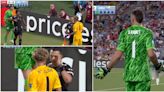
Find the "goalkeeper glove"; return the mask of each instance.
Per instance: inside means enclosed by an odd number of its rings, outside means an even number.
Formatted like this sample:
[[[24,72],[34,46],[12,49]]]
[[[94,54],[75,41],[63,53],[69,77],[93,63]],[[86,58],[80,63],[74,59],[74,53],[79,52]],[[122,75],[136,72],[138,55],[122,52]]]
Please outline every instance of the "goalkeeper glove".
[[[156,70],[160,73],[162,70],[164,73],[164,67],[161,63],[157,63],[159,64],[154,65]]]
[[[107,68],[97,68],[96,70],[96,74],[94,75],[96,79],[103,79],[108,73],[109,72],[111,71]]]

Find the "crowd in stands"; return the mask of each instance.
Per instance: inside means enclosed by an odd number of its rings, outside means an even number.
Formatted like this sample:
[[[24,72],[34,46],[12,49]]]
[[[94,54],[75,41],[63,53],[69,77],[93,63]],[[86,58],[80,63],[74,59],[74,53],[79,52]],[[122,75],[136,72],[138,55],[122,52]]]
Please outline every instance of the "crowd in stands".
[[[94,5],[112,5],[116,6],[116,14],[100,15],[94,15],[94,49],[95,47],[94,54],[95,55],[94,58],[96,60],[110,60],[111,57],[115,50],[117,46],[118,41],[119,33],[131,25],[130,20],[130,14],[134,9],[138,9],[142,10],[145,16],[144,17],[143,25],[148,28],[152,30],[154,34],[154,39],[156,50],[158,55],[158,59],[160,59],[164,60],[164,3],[163,1],[157,2],[135,1],[131,2],[127,1],[116,2],[118,1],[113,2],[103,1],[94,2]]]
[[[50,11],[49,9],[48,15],[50,16],[62,18],[68,20],[69,20],[71,16],[78,16],[79,17],[79,21],[84,22],[83,19],[84,18],[86,23],[92,23],[92,2],[90,1],[79,1],[77,0],[73,2],[74,14],[75,15],[69,15],[65,9],[63,8],[64,9],[60,9],[59,13],[56,8],[55,4],[51,4],[50,7]],[[85,17],[84,15],[85,13]]]

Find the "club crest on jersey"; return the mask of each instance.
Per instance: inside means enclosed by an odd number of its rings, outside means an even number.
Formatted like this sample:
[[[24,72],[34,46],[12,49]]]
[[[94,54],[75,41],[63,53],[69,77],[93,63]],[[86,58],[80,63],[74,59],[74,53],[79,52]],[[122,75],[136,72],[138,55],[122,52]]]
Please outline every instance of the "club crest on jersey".
[[[128,34],[137,35],[135,34],[140,34],[140,30],[128,30]]]

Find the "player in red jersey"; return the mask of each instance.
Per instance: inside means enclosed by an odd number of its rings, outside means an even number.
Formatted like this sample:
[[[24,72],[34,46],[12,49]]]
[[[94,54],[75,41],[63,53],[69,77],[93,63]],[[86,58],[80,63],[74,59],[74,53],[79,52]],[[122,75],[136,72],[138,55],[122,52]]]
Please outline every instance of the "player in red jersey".
[[[92,23],[92,3],[93,2],[89,1],[87,6],[86,7],[86,15],[85,22],[88,23]]]

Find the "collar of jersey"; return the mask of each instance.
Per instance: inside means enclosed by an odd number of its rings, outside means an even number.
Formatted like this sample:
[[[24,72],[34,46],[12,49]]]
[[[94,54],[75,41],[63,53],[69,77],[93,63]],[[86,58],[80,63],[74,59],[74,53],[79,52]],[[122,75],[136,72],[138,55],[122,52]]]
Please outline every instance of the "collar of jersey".
[[[39,66],[35,69],[40,69],[48,66],[44,65],[41,65],[43,66]]]

